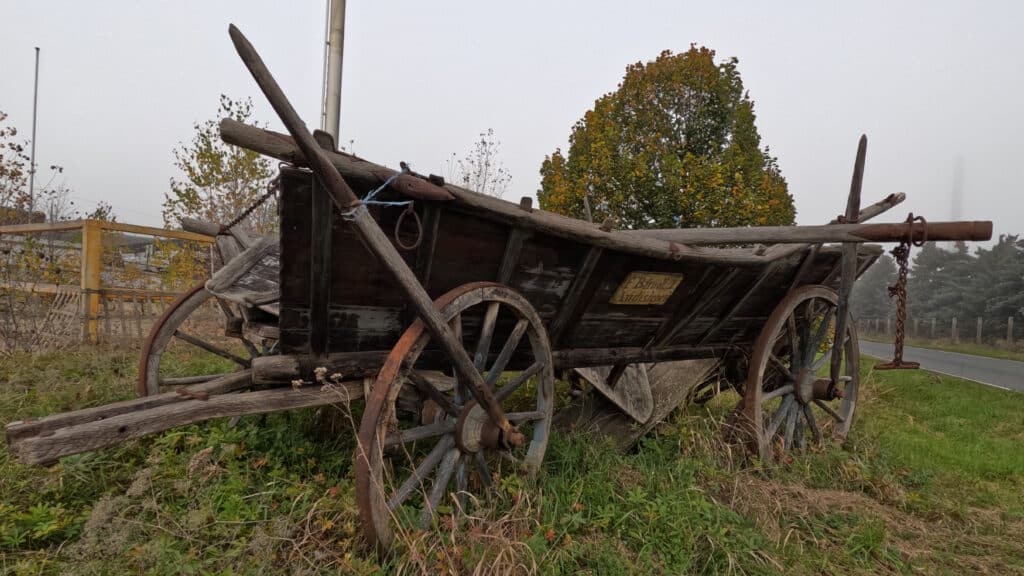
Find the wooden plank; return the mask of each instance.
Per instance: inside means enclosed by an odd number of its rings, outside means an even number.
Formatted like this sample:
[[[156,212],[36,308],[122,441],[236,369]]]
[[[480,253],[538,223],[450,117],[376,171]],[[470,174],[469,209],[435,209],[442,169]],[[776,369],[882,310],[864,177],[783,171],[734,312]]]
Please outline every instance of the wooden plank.
[[[331,253],[332,224],[334,207],[330,197],[324,188],[320,185],[319,180],[314,178],[312,188],[312,207],[310,220],[311,238],[310,252],[311,264],[308,270],[310,295],[309,338],[310,351],[315,358],[322,358],[326,356],[329,346],[329,313],[332,264]]]
[[[422,232],[424,236],[417,250],[415,261],[415,274],[426,290],[430,291],[430,283],[441,215],[442,211],[438,205],[432,202],[424,202],[423,228]]]
[[[63,222],[48,223],[17,224],[0,226],[0,234],[19,234],[79,230],[83,225],[84,220],[72,220]]]
[[[88,341],[94,343],[98,342],[98,326],[97,321],[99,312],[102,264],[101,260],[102,248],[102,230],[96,220],[85,220],[82,224],[81,271],[81,281],[80,285],[83,295],[83,315],[85,323],[85,334]]]
[[[667,333],[659,339],[655,346],[659,346],[673,341],[683,329],[688,326],[713,304],[714,300],[710,295],[716,294],[725,288],[739,273],[739,269],[731,269],[720,277],[713,287],[706,292],[704,297],[698,299],[693,308]]]
[[[582,262],[578,268],[572,283],[562,300],[559,311],[548,327],[548,333],[552,349],[557,349],[569,325],[575,322],[582,313],[593,290],[591,283],[591,278],[604,250],[600,247],[591,247],[587,252]]]
[[[584,402],[563,410],[557,416],[559,427],[571,428],[574,432],[593,433],[608,438],[619,450],[626,451],[674,410],[685,402],[694,388],[706,380],[720,363],[718,359],[700,359],[669,362],[660,362],[649,369],[647,373],[653,409],[645,420],[639,423],[602,396],[591,394],[586,397]]]
[[[700,346],[704,344],[735,316],[738,311],[747,303],[751,296],[757,292],[768,278],[772,276],[779,267],[779,262],[773,262],[766,267],[737,301],[729,308],[727,312],[723,315],[701,336],[695,345]]]
[[[200,234],[183,230],[174,230],[122,223],[92,220],[83,220],[84,225],[95,225],[104,230],[114,231],[166,238],[185,240],[206,243],[213,243],[216,238],[204,234]]]
[[[217,418],[267,413],[298,408],[347,403],[364,395],[360,382],[322,388],[318,386],[295,390],[290,388],[221,395],[204,400],[188,400],[145,410],[121,414],[101,420],[59,429],[50,435],[28,437],[12,443],[9,448],[21,462],[28,464],[40,464],[54,462],[63,457],[119,444],[128,440],[160,432],[172,428]]]
[[[12,422],[6,426],[6,435],[8,443],[21,438],[49,434],[61,428],[102,420],[121,414],[140,411],[164,405],[188,400],[189,396],[222,394],[245,388],[251,384],[251,374],[249,370],[243,370],[238,372],[230,373],[187,388],[189,395],[183,395],[175,391],[111,403],[89,408],[52,415],[37,419]]]
[[[525,239],[529,237],[530,233],[525,229],[517,227],[513,227],[510,232],[502,259],[497,278],[497,282],[502,284],[509,285],[514,275],[517,265],[519,261]]]

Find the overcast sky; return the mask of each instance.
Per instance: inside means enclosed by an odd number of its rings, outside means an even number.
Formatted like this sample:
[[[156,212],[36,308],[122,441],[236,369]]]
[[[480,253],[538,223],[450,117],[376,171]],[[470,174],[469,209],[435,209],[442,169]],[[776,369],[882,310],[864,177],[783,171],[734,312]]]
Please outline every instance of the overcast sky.
[[[566,145],[571,127],[600,95],[615,89],[628,63],[653,59],[661,50],[685,51],[692,42],[715,49],[719,58],[737,56],[742,78],[756,104],[760,134],[778,160],[796,200],[799,224],[824,223],[844,208],[858,135],[869,137],[864,203],[899,190],[910,199],[887,219],[902,219],[908,210],[934,220],[951,218],[954,164],[959,156],[964,168],[963,219],[993,219],[997,233],[1023,233],[1024,119],[1019,103],[1024,82],[1024,2],[593,2],[408,2],[348,0],[341,141],[353,140],[356,154],[392,166],[405,159],[419,172],[443,173],[450,154],[465,155],[479,132],[492,127],[502,143],[502,159],[514,178],[506,200],[536,193],[543,156]],[[27,139],[31,129],[33,46],[42,47],[37,155],[41,181],[49,164],[60,164],[77,203],[88,210],[100,199],[109,201],[122,221],[159,225],[162,198],[173,175],[172,148],[191,137],[193,123],[215,117],[219,94],[255,98],[258,118],[282,129],[235,54],[227,34],[227,23],[236,23],[253,42],[309,126],[319,126],[325,1],[0,1],[0,108]]]

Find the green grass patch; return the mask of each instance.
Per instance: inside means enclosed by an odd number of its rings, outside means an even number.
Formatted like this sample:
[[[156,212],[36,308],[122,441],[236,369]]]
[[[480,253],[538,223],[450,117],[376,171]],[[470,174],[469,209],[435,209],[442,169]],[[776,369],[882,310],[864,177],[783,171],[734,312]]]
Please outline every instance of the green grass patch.
[[[95,453],[66,458],[52,468],[25,468],[0,449],[0,573],[49,574],[409,573],[596,574],[769,574],[1024,573],[1024,450],[1024,396],[924,372],[871,372],[872,360],[862,360],[862,398],[851,437],[844,446],[828,445],[795,458],[787,467],[764,467],[719,440],[719,426],[737,399],[729,392],[707,404],[679,410],[628,454],[617,453],[610,443],[573,433],[555,433],[541,474],[535,479],[506,475],[491,493],[470,501],[468,518],[439,517],[434,530],[415,533],[401,542],[397,555],[382,561],[361,545],[352,474],[353,424],[361,415],[328,410],[307,410],[185,427]],[[131,397],[137,361],[134,353],[82,350],[57,354],[0,358],[0,423]],[[211,373],[226,367],[203,355],[172,358],[180,375]]]

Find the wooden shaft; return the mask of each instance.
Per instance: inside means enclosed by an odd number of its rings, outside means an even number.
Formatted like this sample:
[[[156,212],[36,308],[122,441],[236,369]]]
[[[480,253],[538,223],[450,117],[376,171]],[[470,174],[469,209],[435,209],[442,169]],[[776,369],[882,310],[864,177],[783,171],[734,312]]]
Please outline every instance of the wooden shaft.
[[[19,437],[10,441],[10,451],[22,462],[28,464],[43,464],[57,461],[61,457],[98,449],[176,427],[212,419],[242,415],[261,414],[292,409],[333,404],[344,404],[363,396],[362,383],[343,383],[332,387],[313,387],[296,390],[288,388],[212,396],[207,400],[186,400],[148,409],[123,413],[103,419],[57,429],[48,435]]]
[[[358,199],[303,123],[254,48],[235,26],[231,25],[228,29],[237,51],[304,155],[310,166],[341,211],[351,211],[350,220],[362,239],[390,272],[430,332],[450,358],[459,377],[471,387],[475,397],[494,423],[503,431],[509,431],[510,425],[503,411],[460,343],[455,337],[415,275],[402,258],[374,219]]]
[[[857,245],[853,243],[845,243],[842,250],[840,285],[839,285],[833,349],[830,365],[831,382],[829,390],[833,390],[838,383],[843,361],[844,345],[849,313],[849,300],[857,274]],[[861,192],[866,155],[867,138],[863,134],[859,141],[846,211],[847,223],[856,224],[859,215]]]
[[[837,243],[848,242],[901,242],[912,232],[914,240],[943,241],[984,241],[992,238],[992,221],[955,221],[919,223],[838,224],[805,226],[668,229],[659,229],[636,231],[621,231],[622,234],[652,237],[674,242],[697,245],[706,244],[751,244],[756,243],[789,244]]]

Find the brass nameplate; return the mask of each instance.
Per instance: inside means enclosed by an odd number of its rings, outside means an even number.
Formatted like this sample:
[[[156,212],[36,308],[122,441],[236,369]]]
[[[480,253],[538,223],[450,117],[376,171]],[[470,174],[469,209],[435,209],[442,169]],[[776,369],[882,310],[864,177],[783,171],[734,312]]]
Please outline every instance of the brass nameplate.
[[[630,273],[619,286],[609,301],[610,304],[625,305],[662,305],[670,298],[683,279],[683,274],[648,272],[634,272]]]

